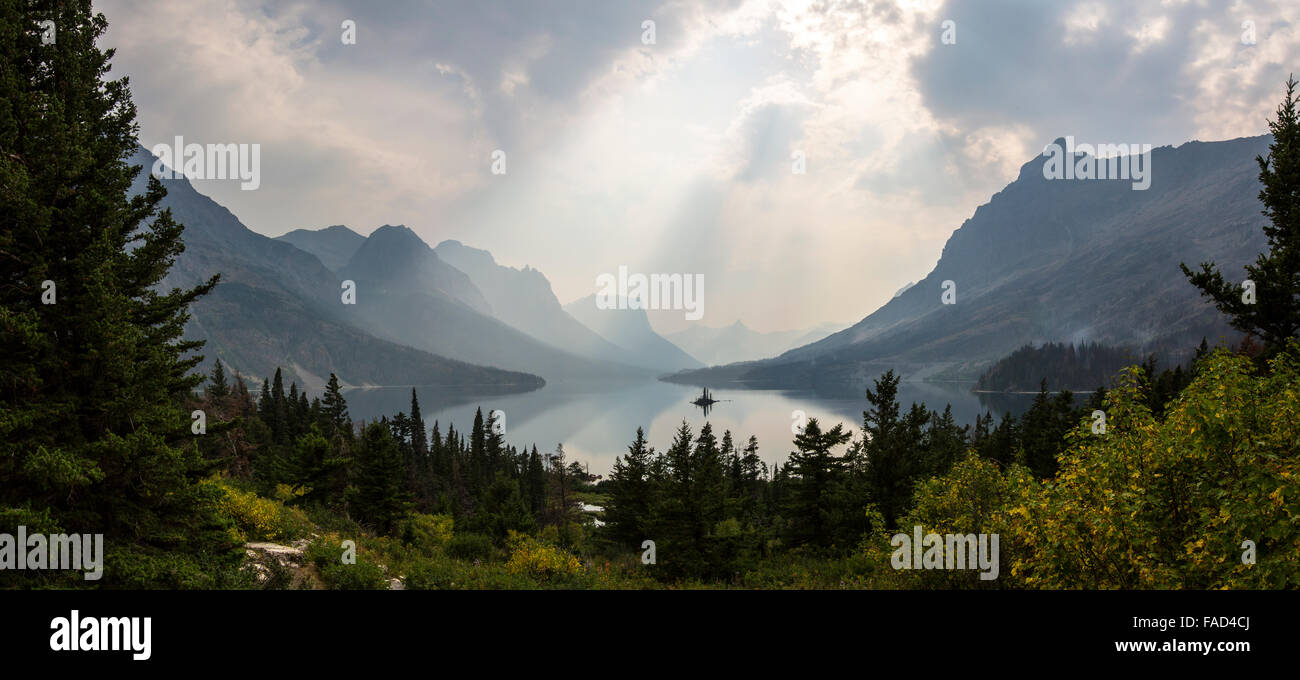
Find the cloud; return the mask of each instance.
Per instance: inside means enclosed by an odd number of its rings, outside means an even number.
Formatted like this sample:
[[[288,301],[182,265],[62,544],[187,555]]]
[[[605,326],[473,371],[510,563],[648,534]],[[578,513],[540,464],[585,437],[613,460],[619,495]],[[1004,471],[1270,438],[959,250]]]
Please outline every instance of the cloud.
[[[234,182],[204,181],[198,186],[263,234],[343,223],[364,234],[385,223],[405,223],[431,243],[451,237],[492,251],[500,263],[541,268],[563,301],[591,294],[596,274],[618,269],[706,274],[709,326],[741,319],[758,330],[780,330],[863,316],[932,267],[947,237],[1049,141],[1065,134],[1086,142],[1167,144],[1261,134],[1300,51],[1299,6],[1284,0],[1235,3],[1001,0],[982,1],[728,0],[385,2],[226,0],[146,4],[107,0],[96,3],[111,21],[105,44],[118,48],[113,74],[130,76],[146,146],[183,134],[188,141],[261,143],[262,188],[244,193]],[[508,174],[490,173],[491,153],[507,152]],[[343,45],[341,22],[356,22],[357,44]],[[956,22],[956,45],[940,42],[944,20]],[[655,44],[641,43],[645,20],[655,21]],[[792,152],[804,154],[806,174],[792,173]],[[1242,42],[1245,20],[1254,22],[1255,44]]]

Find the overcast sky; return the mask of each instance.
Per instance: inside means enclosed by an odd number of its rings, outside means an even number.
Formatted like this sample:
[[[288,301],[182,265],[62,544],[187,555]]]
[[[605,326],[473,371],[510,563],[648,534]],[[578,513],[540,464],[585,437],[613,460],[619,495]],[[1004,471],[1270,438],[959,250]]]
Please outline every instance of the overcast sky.
[[[98,1],[111,24],[104,46],[117,48],[113,74],[130,76],[145,147],[183,135],[188,143],[261,143],[261,188],[241,192],[237,181],[195,182],[253,230],[269,235],[342,223],[364,235],[384,224],[407,224],[431,245],[451,237],[492,252],[500,263],[542,269],[563,303],[596,292],[596,277],[626,264],[632,272],[704,274],[706,326],[722,326],[738,320],[764,332],[859,320],[933,267],[948,236],[1054,138],[1071,134],[1081,142],[1170,144],[1262,134],[1300,53],[1298,2],[958,1],[951,2],[587,1],[341,2],[244,1],[144,2]],[[685,326],[682,312],[655,314],[655,325],[665,332]],[[492,152],[506,152],[506,175],[492,175]],[[356,45],[340,41],[345,19],[356,22]],[[943,44],[944,20],[955,22],[956,44]],[[643,44],[645,20],[655,21],[655,44]],[[792,173],[793,153],[806,157],[806,174]],[[1255,45],[1242,44],[1246,21],[1254,22]]]

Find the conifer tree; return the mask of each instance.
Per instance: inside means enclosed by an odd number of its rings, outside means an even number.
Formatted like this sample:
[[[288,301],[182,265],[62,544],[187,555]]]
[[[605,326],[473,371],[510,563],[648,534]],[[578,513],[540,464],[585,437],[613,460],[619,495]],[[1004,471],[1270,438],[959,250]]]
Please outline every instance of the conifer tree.
[[[158,207],[166,192],[160,180],[150,177],[141,194],[130,194],[140,168],[127,162],[138,151],[136,113],[126,79],[108,79],[112,50],[100,50],[95,43],[108,28],[104,15],[93,13],[90,1],[32,2],[2,0],[0,8],[0,187],[0,421],[0,515],[6,525],[42,526],[47,531],[103,533],[106,552],[104,584],[211,587],[239,558],[214,510],[221,491],[201,479],[211,471],[192,442],[189,414],[179,404],[203,379],[191,371],[201,362],[200,343],[181,339],[189,304],[215,287],[217,276],[193,288],[167,289],[160,284],[183,249],[183,226]],[[43,20],[54,22],[58,40],[42,44]]]
[[[372,423],[365,427],[354,455],[354,474],[352,487],[349,491],[349,512],[381,534],[390,533],[398,521],[410,511],[410,497],[405,485],[406,477],[398,448],[391,435],[388,425],[382,421]]]
[[[527,471],[528,489],[527,488],[528,498],[530,508],[535,515],[540,516],[545,512],[546,479],[544,466],[535,443],[529,455]]]
[[[469,455],[469,485],[471,492],[476,494],[482,487],[487,476],[486,453],[486,437],[484,421],[481,407],[476,410],[475,418],[472,425]]]
[[[271,400],[268,425],[271,429],[273,441],[277,444],[286,444],[289,438],[286,405],[286,397],[283,385],[282,370],[277,366],[271,386]]]
[[[1245,265],[1245,278],[1254,284],[1253,300],[1243,288],[1244,282],[1225,276],[1213,262],[1202,262],[1200,271],[1194,272],[1184,264],[1180,264],[1183,273],[1228,319],[1234,328],[1261,337],[1265,346],[1265,356],[1271,356],[1285,347],[1286,341],[1300,333],[1300,120],[1297,116],[1295,92],[1297,81],[1287,78],[1284,98],[1276,111],[1276,119],[1268,123],[1273,136],[1268,155],[1257,157],[1261,190],[1258,197],[1264,206],[1262,212],[1270,221],[1262,227],[1268,243],[1268,252],[1260,254],[1254,264]]]
[[[421,466],[427,465],[428,447],[427,434],[421,412],[416,390],[412,387],[410,414],[410,426],[411,444],[414,455]]]
[[[610,474],[610,488],[609,499],[605,506],[605,517],[616,539],[629,546],[638,546],[645,540],[651,505],[652,494],[649,464],[654,454],[653,447],[648,445],[642,428],[638,428],[634,442],[629,447],[626,457],[616,459]]]
[[[824,547],[830,544],[832,535],[841,517],[838,493],[841,482],[842,461],[832,453],[832,449],[849,441],[852,435],[844,431],[841,423],[823,433],[817,418],[809,418],[803,430],[794,439],[796,450],[789,455],[790,472],[794,476],[792,493],[788,500],[793,529],[792,536],[794,544],[810,544]]]
[[[337,376],[331,372],[322,401],[322,413],[325,420],[323,429],[330,440],[341,437],[346,441],[351,441],[353,425],[348,413],[346,402],[341,393],[341,388]]]
[[[215,401],[225,399],[230,393],[230,387],[227,381],[221,361],[214,361],[214,367],[211,374],[210,383],[206,391],[208,397]]]

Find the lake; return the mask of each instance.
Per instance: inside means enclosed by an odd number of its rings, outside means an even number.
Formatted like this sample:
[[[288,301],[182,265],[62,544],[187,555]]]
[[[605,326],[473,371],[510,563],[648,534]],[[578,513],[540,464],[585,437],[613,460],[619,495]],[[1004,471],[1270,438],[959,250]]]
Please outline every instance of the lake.
[[[792,444],[793,412],[799,410],[822,423],[824,429],[841,422],[858,434],[862,426],[862,411],[868,407],[865,397],[849,398],[820,395],[812,391],[719,389],[711,395],[720,402],[712,406],[706,420],[701,408],[690,403],[699,395],[699,388],[655,381],[607,384],[550,384],[528,393],[492,394],[481,390],[416,385],[423,417],[430,429],[436,419],[444,436],[449,422],[466,434],[480,405],[485,415],[497,408],[505,413],[505,437],[508,444],[521,448],[536,444],[540,453],[552,452],[562,443],[567,459],[585,463],[592,474],[607,475],[616,456],[625,455],[638,427],[644,427],[650,444],[660,451],[667,449],[677,428],[685,419],[696,434],[707,419],[720,439],[724,430],[730,429],[738,448],[743,447],[751,434],[757,436],[762,459],[769,465],[785,461]],[[900,384],[900,400],[905,410],[915,400],[936,411],[951,403],[958,424],[973,424],[976,415],[990,410],[998,419],[1007,411],[1019,416],[1030,404],[1034,395],[974,394],[969,383],[905,383]],[[352,388],[344,391],[351,417],[358,422],[409,411],[411,387]]]

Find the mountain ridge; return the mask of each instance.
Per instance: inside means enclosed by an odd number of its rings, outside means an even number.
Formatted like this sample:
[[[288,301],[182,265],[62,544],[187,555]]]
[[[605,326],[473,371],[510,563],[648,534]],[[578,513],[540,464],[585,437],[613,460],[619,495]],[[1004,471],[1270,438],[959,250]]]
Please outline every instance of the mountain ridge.
[[[1151,150],[1151,188],[1133,192],[1128,181],[1048,180],[1042,176],[1043,156],[1025,162],[1016,179],[975,210],[945,243],[939,261],[929,274],[851,327],[771,359],[680,373],[668,379],[691,384],[730,382],[854,391],[891,367],[914,378],[975,379],[982,368],[1026,343],[1094,341],[1146,350],[1160,350],[1169,357],[1188,352],[1201,340],[1233,342],[1239,335],[1178,271],[1177,264],[1214,260],[1233,273],[1267,246],[1260,228],[1256,156],[1267,153],[1268,135],[1214,142],[1193,141]],[[943,305],[944,281],[955,283],[955,304]]]
[[[159,286],[161,290],[198,285],[219,272],[223,280],[207,295],[192,303],[184,337],[205,341],[203,369],[218,360],[252,379],[270,376],[278,367],[286,370],[288,379],[316,392],[324,388],[324,379],[332,372],[348,385],[381,384],[393,380],[431,384],[517,386],[520,390],[535,389],[545,383],[538,376],[455,361],[376,337],[349,322],[342,310],[339,280],[314,255],[252,231],[224,206],[197,191],[186,178],[161,179],[168,192],[162,203],[185,228],[183,237],[186,247]],[[142,191],[156,157],[141,146],[130,161],[142,167],[132,187],[133,194]]]

